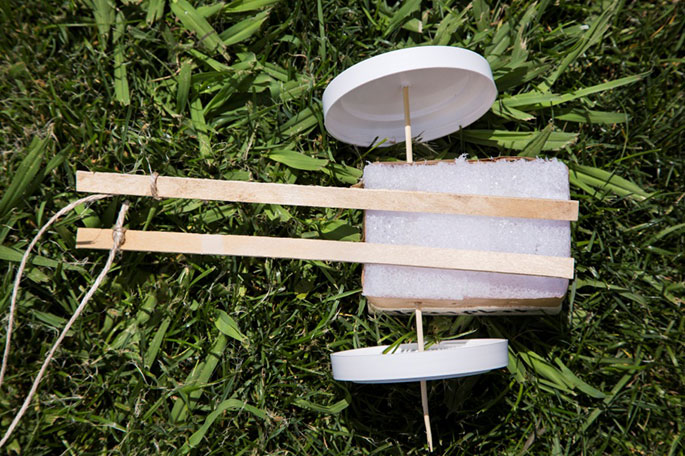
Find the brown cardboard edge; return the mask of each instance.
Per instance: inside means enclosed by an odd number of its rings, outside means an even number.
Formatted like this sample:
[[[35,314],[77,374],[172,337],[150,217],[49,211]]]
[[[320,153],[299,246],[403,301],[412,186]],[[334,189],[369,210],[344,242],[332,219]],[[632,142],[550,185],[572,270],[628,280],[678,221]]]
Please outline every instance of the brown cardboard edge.
[[[514,315],[533,314],[559,314],[564,296],[547,298],[523,299],[477,298],[465,298],[461,300],[423,299],[376,297],[368,296],[366,298],[369,305],[369,311],[373,313],[379,312],[388,313],[410,313],[419,308],[426,314]]]
[[[369,313],[380,313],[397,314],[414,312],[418,308],[427,314],[480,315],[554,315],[560,312],[564,296],[558,297],[527,299],[466,298],[461,300],[419,299],[366,296]],[[433,165],[446,162],[453,163],[453,159],[446,160],[433,160],[409,163],[405,162],[375,162],[374,164],[402,166],[421,165]],[[482,159],[468,159],[469,164],[482,161],[493,162],[502,160],[507,161],[525,160],[530,161],[537,159],[536,157],[519,157],[504,156]],[[363,219],[362,242],[365,242],[366,226],[366,211],[364,211]],[[366,264],[362,264],[361,278],[362,288],[363,290]],[[363,181],[354,186],[363,187]]]

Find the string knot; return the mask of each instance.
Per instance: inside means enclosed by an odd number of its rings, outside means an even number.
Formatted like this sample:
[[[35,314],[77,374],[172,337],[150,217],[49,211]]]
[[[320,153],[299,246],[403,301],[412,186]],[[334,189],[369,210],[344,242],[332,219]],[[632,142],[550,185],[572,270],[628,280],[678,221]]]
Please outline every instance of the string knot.
[[[128,200],[122,203],[120,212],[112,231],[113,244],[112,249],[113,253],[118,253],[120,246],[124,244],[125,240],[125,232],[126,230],[123,225],[124,225],[125,216],[128,210],[130,204]]]
[[[157,185],[157,180],[159,176],[159,173],[155,172],[153,172],[150,177],[151,177],[150,191],[152,196],[155,200],[159,200],[163,199],[159,196]]]
[[[121,246],[125,243],[125,236],[126,228],[118,226],[113,228],[112,236],[113,242],[113,250],[118,251]]]

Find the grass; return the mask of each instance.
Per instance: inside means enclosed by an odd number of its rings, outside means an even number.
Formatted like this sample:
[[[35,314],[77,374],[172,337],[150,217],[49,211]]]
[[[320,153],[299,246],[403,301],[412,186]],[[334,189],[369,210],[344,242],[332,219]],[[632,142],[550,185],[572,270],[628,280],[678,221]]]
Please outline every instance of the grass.
[[[402,148],[366,150],[339,143],[325,133],[319,98],[328,82],[351,64],[388,50],[427,43],[466,47],[489,57],[500,93],[490,113],[460,133],[415,148],[416,159],[516,155],[559,157],[571,166],[572,194],[581,204],[581,219],[572,227],[576,275],[560,315],[551,317],[435,317],[427,322],[427,338],[438,339],[468,332],[468,337],[507,337],[511,348],[509,369],[458,380],[430,382],[429,399],[438,454],[684,454],[685,319],[683,315],[685,237],[682,80],[683,10],[678,2],[528,2],[499,3],[407,0],[393,5],[372,2],[247,0],[191,5],[183,0],[10,2],[0,2],[0,189],[0,310],[7,312],[11,284],[22,251],[46,218],[73,199],[76,169],[340,186],[356,183],[365,161],[402,159]],[[370,386],[334,382],[327,357],[334,351],[413,338],[413,322],[408,318],[368,315],[360,289],[360,266],[294,261],[125,253],[58,354],[33,404],[5,451],[24,454],[421,454],[425,447],[418,385]],[[22,284],[17,329],[7,380],[0,394],[0,422],[4,431],[21,403],[50,344],[101,267],[106,254],[73,249],[77,226],[112,226],[119,199],[96,203],[63,220],[41,244]],[[359,240],[362,215],[355,211],[133,198],[128,224],[131,228]]]

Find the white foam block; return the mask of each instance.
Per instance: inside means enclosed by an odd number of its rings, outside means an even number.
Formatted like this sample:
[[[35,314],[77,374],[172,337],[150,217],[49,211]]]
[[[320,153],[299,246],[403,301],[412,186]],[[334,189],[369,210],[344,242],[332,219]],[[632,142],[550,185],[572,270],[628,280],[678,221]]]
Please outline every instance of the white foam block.
[[[414,245],[473,250],[496,251],[570,257],[570,223],[566,221],[534,220],[530,219],[372,211],[367,211],[365,218],[365,241],[375,243]],[[557,199],[569,199],[568,168],[557,160],[506,160],[470,162],[463,157],[451,162],[400,164],[371,164],[365,167],[363,181],[365,188],[413,190],[435,192]],[[374,265],[365,265],[363,294],[370,297],[433,300],[505,299],[528,300],[563,297],[568,287],[568,280],[505,274]]]

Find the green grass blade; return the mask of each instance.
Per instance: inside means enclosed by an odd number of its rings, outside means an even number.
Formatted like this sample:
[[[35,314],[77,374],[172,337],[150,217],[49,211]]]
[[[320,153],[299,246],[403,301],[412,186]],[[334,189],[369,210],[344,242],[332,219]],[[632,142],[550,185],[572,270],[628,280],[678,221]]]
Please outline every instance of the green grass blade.
[[[506,119],[514,120],[529,121],[534,120],[535,116],[512,107],[506,106],[498,100],[491,106],[491,111],[495,114]]]
[[[533,91],[503,98],[501,102],[508,107],[528,107],[532,109],[540,109],[554,106],[585,97],[589,95],[610,90],[642,80],[649,73],[644,73],[636,75],[630,76],[580,89],[562,95],[553,93]]]
[[[14,173],[11,183],[4,192],[0,204],[0,217],[2,217],[19,203],[28,188],[32,186],[34,179],[38,173],[43,159],[44,153],[50,141],[48,137],[42,138],[34,137],[28,147],[26,155]]]
[[[118,102],[125,106],[130,105],[130,98],[125,59],[125,51],[126,47],[123,38],[125,30],[125,18],[120,11],[116,16],[116,24],[113,36],[113,43],[115,43],[114,56],[114,79],[115,97]]]
[[[329,415],[334,414],[338,414],[344,410],[349,406],[349,402],[347,399],[343,399],[333,404],[326,406],[313,403],[301,398],[297,398],[293,403],[295,405],[301,408],[319,413],[327,414]]]
[[[280,2],[280,0],[235,0],[224,7],[224,12],[231,13],[236,13],[256,11],[275,4]]]
[[[631,378],[633,376],[630,374],[625,374],[616,384],[610,393],[603,400],[604,404],[610,404]],[[596,408],[590,413],[584,422],[581,428],[581,432],[585,432],[601,414],[604,408]]]
[[[568,167],[572,170],[572,174],[586,184],[593,187],[607,189],[621,196],[630,197],[641,200],[647,198],[651,195],[636,184],[613,173],[599,168],[570,163]]]
[[[59,330],[64,327],[64,326],[68,319],[61,317],[49,312],[40,311],[33,309],[31,312],[32,316],[39,321],[40,321],[47,325],[54,330]]]
[[[578,108],[567,110],[555,115],[555,119],[571,122],[598,124],[606,124],[627,123],[630,118],[627,114],[616,112],[604,112]]]
[[[158,20],[162,18],[165,4],[165,0],[149,0],[147,12],[146,17],[146,22],[149,26],[154,23]]]
[[[197,40],[209,51],[214,51],[218,49],[223,52],[225,47],[223,42],[217,33],[204,17],[202,17],[192,5],[185,0],[173,0],[171,4],[171,10],[181,22],[186,29],[192,32],[197,36]]]
[[[646,72],[635,75],[633,75],[584,88],[569,93],[562,96],[562,102],[569,101],[585,97],[592,94],[603,92],[634,83],[642,80],[651,73]]]
[[[343,183],[353,185],[359,182],[362,176],[363,172],[356,168],[344,164],[334,163],[329,163],[327,167],[320,170]]]
[[[198,95],[191,103],[190,108],[192,125],[196,132],[198,139],[200,155],[201,157],[206,158],[211,157],[213,153],[212,152],[211,144],[208,133],[209,129],[205,121],[203,106]]]
[[[269,89],[270,93],[273,98],[278,98],[282,101],[285,102],[302,97],[304,95],[312,89],[313,81],[305,77],[300,77],[300,78],[286,82],[275,80],[269,85]]]
[[[464,140],[477,144],[502,147],[507,149],[520,150],[524,150],[529,143],[536,138],[539,132],[516,132],[501,130],[464,130],[461,134]],[[542,151],[557,150],[570,145],[576,141],[578,135],[576,133],[558,132],[551,132],[541,148]]]
[[[46,257],[32,254],[28,260],[28,264],[53,268],[60,266],[66,269],[80,271],[84,271],[83,267],[64,262],[60,262]],[[19,263],[24,255],[25,251],[15,249],[5,245],[0,245],[0,261],[13,262]]]
[[[225,46],[229,46],[238,43],[247,39],[257,32],[263,23],[268,17],[268,12],[266,11],[244,20],[234,25],[220,34],[220,38]]]
[[[189,411],[195,408],[197,400],[201,397],[204,385],[208,383],[226,347],[228,339],[224,334],[219,334],[216,339],[206,358],[203,362],[196,366],[187,378],[182,388],[191,388],[190,394],[181,393],[182,397],[175,400],[171,413],[170,420],[174,423],[185,422]]]
[[[270,159],[276,161],[294,169],[310,171],[318,171],[323,169],[328,164],[328,160],[315,158],[289,149],[279,149],[271,152],[267,155]]]
[[[508,364],[507,368],[514,377],[518,383],[522,383],[526,382],[527,372],[523,362],[513,351],[510,346],[508,354]]]
[[[286,123],[281,126],[283,135],[287,137],[303,134],[319,123],[318,122],[317,118],[312,108],[305,108],[286,122]]]
[[[504,66],[506,59],[505,55],[505,50],[511,46],[511,38],[510,33],[511,27],[507,22],[498,27],[489,47],[486,50],[485,54],[487,59],[490,64],[492,71]]]
[[[194,49],[191,49],[187,52],[199,61],[205,64],[214,70],[220,72],[230,72],[232,68],[227,65],[209,57],[202,53]]]
[[[592,23],[587,31],[576,44],[571,52],[567,53],[553,72],[539,87],[541,91],[548,91],[569,66],[574,62],[591,47],[601,41],[605,33],[608,29],[613,16],[616,14],[618,2],[614,2],[604,7],[602,12]]]
[[[479,32],[484,33],[491,31],[491,23],[490,18],[491,18],[489,5],[487,4],[485,0],[475,0],[471,3],[472,7],[471,10],[472,14],[471,15],[476,27]]]
[[[351,241],[356,242],[361,241],[361,234],[359,229],[341,220],[331,220],[333,221],[323,223],[320,228],[320,232],[321,238],[331,240]]]
[[[580,189],[586,193],[595,197],[599,197],[598,193],[596,189],[589,185],[582,179],[581,179],[579,174],[575,172],[569,172],[569,182],[571,187],[575,187]]]
[[[549,68],[549,64],[534,62],[527,62],[514,66],[506,66],[501,68],[493,73],[498,90],[502,93],[527,83],[547,72]],[[505,97],[501,97],[499,101],[503,102],[509,98]]]
[[[579,378],[566,366],[563,363],[559,358],[556,358],[555,361],[559,367],[566,383],[588,395],[594,398],[602,399],[606,397],[606,394],[595,388],[591,386]]]
[[[153,364],[156,358],[168,328],[171,322],[171,318],[168,317],[163,320],[155,334],[146,351],[143,359],[145,367],[149,369]]]
[[[548,380],[547,384],[559,390],[566,392],[571,392],[572,385],[568,383],[563,374],[556,368],[541,357],[541,356],[534,352],[529,351],[525,353],[519,353],[518,355],[537,375],[545,378]]]
[[[124,56],[124,45],[121,43],[116,45],[114,53],[114,81],[115,97],[118,102],[125,106],[130,105],[130,96]]]
[[[190,89],[193,64],[189,60],[184,60],[181,65],[178,77],[178,84],[176,98],[176,112],[180,114],[185,110],[187,103]]]
[[[513,44],[513,50],[511,58],[515,65],[511,65],[514,67],[518,66],[525,62],[529,53],[526,48],[525,39],[526,33],[534,19],[540,18],[544,12],[545,7],[533,1],[529,6],[519,22],[516,33],[516,38]]]
[[[553,124],[549,123],[543,130],[536,134],[534,138],[530,141],[518,155],[524,157],[534,157],[538,155],[542,150],[544,146],[547,142],[553,130]]]
[[[200,429],[191,435],[186,445],[181,449],[181,453],[185,454],[195,447],[200,444],[205,435],[214,422],[227,411],[246,411],[258,418],[265,420],[267,419],[267,415],[264,411],[237,399],[231,398],[220,403],[215,410],[208,415]]]
[[[96,25],[98,30],[99,39],[101,48],[105,49],[111,26],[114,22],[115,12],[114,8],[110,0],[93,0],[92,7]]]
[[[389,22],[384,33],[384,37],[388,36],[405,22],[410,19],[411,15],[415,12],[419,10],[421,2],[420,0],[405,0],[401,7],[394,13]]]
[[[450,10],[446,16],[441,20],[431,44],[436,45],[446,45],[450,42],[455,31],[462,26],[466,19],[466,14],[470,9],[472,4],[469,4],[457,14]]]
[[[207,5],[199,6],[196,10],[202,17],[206,19],[211,17],[222,11],[225,6],[224,2],[216,2],[218,3]]]
[[[685,223],[675,225],[671,226],[660,231],[655,235],[646,240],[642,245],[646,247],[651,245],[663,238],[670,235],[674,233],[678,233],[685,232]]]
[[[416,33],[423,33],[423,29],[424,29],[422,21],[416,18],[412,18],[403,24],[401,28],[408,31]]]
[[[322,0],[317,0],[317,19],[319,31],[319,42],[318,53],[322,61],[326,61],[326,40],[325,21],[323,11]]]
[[[215,321],[215,326],[224,334],[243,343],[247,342],[247,337],[242,333],[240,331],[237,322],[224,311],[219,309],[218,316]]]

